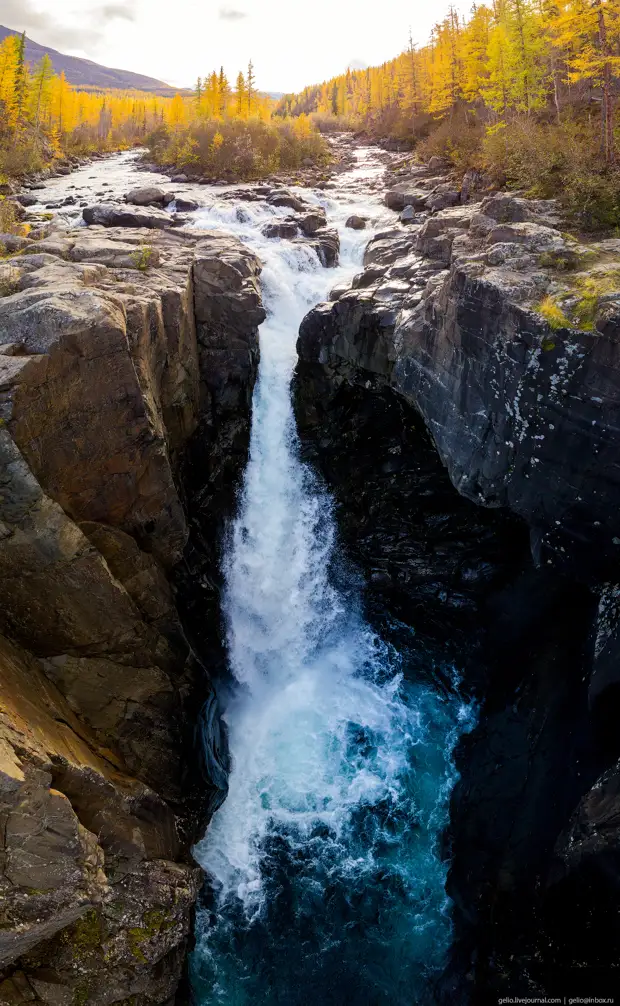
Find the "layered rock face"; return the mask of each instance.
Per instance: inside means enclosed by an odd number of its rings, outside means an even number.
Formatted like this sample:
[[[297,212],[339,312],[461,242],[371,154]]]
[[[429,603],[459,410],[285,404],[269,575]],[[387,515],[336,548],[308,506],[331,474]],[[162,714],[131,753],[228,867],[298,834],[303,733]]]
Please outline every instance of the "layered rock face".
[[[338,496],[342,532],[367,576],[371,608],[393,612],[417,630],[418,646],[442,644],[482,703],[479,727],[462,742],[457,758],[461,776],[452,804],[453,864],[449,881],[457,933],[454,959],[438,993],[448,1002],[543,989],[553,994],[553,975],[570,973],[579,963],[601,975],[612,967],[619,880],[615,719],[618,691],[618,563],[620,543],[617,472],[619,287],[615,270],[616,239],[584,245],[564,234],[554,205],[499,194],[471,204],[434,166],[413,169],[386,195],[386,205],[403,214],[403,224],[374,238],[366,252],[364,273],[307,316],[300,331],[295,407],[304,443]],[[566,907],[573,901],[581,907],[567,940]]]
[[[232,408],[247,428],[250,394],[257,363],[257,324],[264,318],[258,287],[259,262],[236,241],[219,235],[157,233],[148,246],[141,231],[84,229],[52,235],[0,267],[0,486],[0,632],[0,1002],[161,1004],[173,1000],[183,962],[191,910],[201,875],[188,856],[197,821],[186,757],[198,707],[209,698],[209,678],[193,654],[179,616],[172,585],[187,546],[189,501],[180,472],[196,438],[211,459],[228,451],[229,441],[220,438]],[[221,775],[199,780],[203,789],[224,785]],[[218,490],[204,478],[203,497]],[[240,437],[236,448],[241,456],[248,444]]]

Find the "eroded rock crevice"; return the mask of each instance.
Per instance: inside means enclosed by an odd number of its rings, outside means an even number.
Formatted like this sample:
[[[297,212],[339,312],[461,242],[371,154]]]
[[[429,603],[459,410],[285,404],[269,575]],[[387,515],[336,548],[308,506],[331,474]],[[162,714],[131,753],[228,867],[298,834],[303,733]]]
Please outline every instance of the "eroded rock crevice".
[[[305,451],[335,494],[341,534],[365,580],[368,615],[402,647],[411,636],[440,688],[447,686],[441,663],[452,660],[461,671],[463,688],[479,702],[479,722],[456,751],[460,779],[454,791],[446,850],[453,858],[447,887],[453,902],[455,941],[452,958],[436,990],[440,1002],[486,1002],[490,996],[539,993],[570,985],[587,995],[613,986],[619,875],[617,815],[618,745],[611,725],[617,708],[618,625],[617,414],[617,298],[607,295],[591,328],[552,327],[538,308],[544,296],[564,297],[583,271],[603,272],[616,243],[604,240],[584,248],[564,234],[554,206],[500,194],[469,205],[421,166],[386,196],[387,205],[408,212],[402,226],[378,235],[366,249],[364,272],[309,314],[301,326],[295,387],[296,413]],[[565,915],[572,901],[579,906],[579,917]],[[429,191],[449,201],[430,205]],[[561,256],[572,262],[567,276]]]
[[[213,562],[222,523],[235,501],[230,489],[247,456],[251,396],[258,360],[257,326],[264,317],[258,285],[259,263],[237,240],[217,235],[157,233],[148,270],[141,274],[135,263],[144,238],[138,231],[77,231],[55,236],[11,263],[11,292],[0,300],[0,483],[0,753],[0,893],[0,1002],[161,1004],[173,1001],[183,966],[192,910],[202,875],[188,852],[209,811],[208,795],[224,788],[211,679],[219,630],[214,605],[200,607],[196,620],[208,624],[205,647],[186,619],[182,594],[190,564]],[[203,762],[193,754],[198,713],[203,704],[210,733]]]

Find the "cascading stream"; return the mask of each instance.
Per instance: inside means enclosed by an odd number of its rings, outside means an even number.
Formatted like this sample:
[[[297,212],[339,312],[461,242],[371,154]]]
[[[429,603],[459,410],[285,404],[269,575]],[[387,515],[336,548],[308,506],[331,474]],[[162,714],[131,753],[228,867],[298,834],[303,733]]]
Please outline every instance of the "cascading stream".
[[[439,859],[438,840],[447,819],[447,801],[455,779],[451,751],[472,715],[456,696],[447,697],[408,677],[400,656],[378,638],[364,621],[354,585],[338,587],[336,535],[330,500],[300,458],[290,395],[297,332],[303,316],[335,283],[359,270],[369,233],[345,229],[344,221],[354,211],[379,225],[383,211],[368,188],[383,170],[370,151],[358,151],[359,167],[343,176],[332,199],[303,192],[308,201],[321,202],[341,234],[341,266],[326,271],[309,245],[264,239],[259,227],[282,212],[261,204],[237,205],[222,201],[197,215],[197,225],[233,231],[258,253],[264,264],[262,283],[268,318],[261,330],[261,364],[254,400],[251,450],[238,510],[226,547],[224,603],[231,670],[238,684],[225,709],[232,759],[229,794],[194,853],[209,877],[196,920],[196,945],[190,965],[197,1003],[242,1006],[356,1004],[397,1006],[430,1000],[430,982],[441,965],[451,935],[444,888],[446,865]]]

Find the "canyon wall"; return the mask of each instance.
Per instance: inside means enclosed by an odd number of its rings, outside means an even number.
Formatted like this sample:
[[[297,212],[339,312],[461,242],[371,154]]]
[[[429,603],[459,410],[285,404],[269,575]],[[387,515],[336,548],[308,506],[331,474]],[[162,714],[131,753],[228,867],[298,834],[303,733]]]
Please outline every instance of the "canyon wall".
[[[258,285],[259,263],[237,240],[217,234],[157,233],[148,242],[148,269],[144,260],[144,231],[79,229],[29,244],[27,253],[0,264],[0,670],[0,1002],[61,1004],[126,1002],[138,1006],[173,1002],[183,966],[193,904],[202,878],[188,851],[209,810],[223,796],[225,753],[212,735],[201,764],[195,753],[196,710],[213,707],[208,650],[197,656],[180,617],[176,595],[196,509],[206,508],[200,534],[210,557],[232,497],[212,508],[223,478],[230,486],[247,455],[251,394],[258,362],[257,326],[264,318]],[[190,458],[204,460],[199,503],[183,478]]]
[[[460,778],[452,798],[452,827],[446,840],[453,857],[449,879],[456,938],[452,958],[436,992],[442,1002],[488,1001],[483,997],[553,991],[558,980],[590,993],[613,972],[620,873],[617,818],[618,587],[620,532],[617,453],[620,296],[613,263],[619,247],[616,238],[583,245],[563,232],[554,204],[499,194],[472,203],[436,170],[408,166],[387,194],[385,204],[402,214],[402,224],[375,237],[366,250],[363,273],[308,315],[301,326],[295,392],[297,417],[305,452],[322,473],[336,497],[342,536],[366,579],[369,612],[394,635],[393,616],[415,629],[415,647],[434,659],[436,684],[445,688],[442,661],[460,668],[465,691],[480,702],[479,724],[456,752]]]

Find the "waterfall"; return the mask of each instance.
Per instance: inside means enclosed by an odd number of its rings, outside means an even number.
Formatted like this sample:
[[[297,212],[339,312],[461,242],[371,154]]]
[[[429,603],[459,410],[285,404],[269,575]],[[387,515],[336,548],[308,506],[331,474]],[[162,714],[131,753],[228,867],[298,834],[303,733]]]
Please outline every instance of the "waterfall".
[[[290,394],[298,328],[303,316],[338,282],[360,270],[364,247],[372,233],[347,230],[343,223],[352,212],[367,216],[376,229],[384,212],[371,190],[382,169],[369,151],[358,151],[359,166],[345,174],[334,194],[302,193],[307,200],[323,205],[341,234],[341,266],[326,271],[309,245],[263,238],[261,224],[287,212],[258,203],[238,204],[222,201],[197,214],[197,225],[236,233],[263,261],[262,287],[268,317],[261,329],[261,363],[254,399],[250,455],[236,517],[226,544],[224,608],[231,670],[237,684],[224,709],[232,759],[229,794],[194,853],[209,878],[198,909],[191,971],[196,1002],[240,1006],[396,1005],[430,1001],[429,983],[441,966],[451,936],[444,885],[447,868],[437,849],[455,776],[451,753],[472,712],[455,695],[447,696],[408,676],[401,657],[365,624],[355,585],[342,589],[342,575],[335,577],[339,550],[330,498],[300,458]]]

